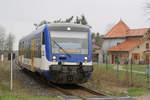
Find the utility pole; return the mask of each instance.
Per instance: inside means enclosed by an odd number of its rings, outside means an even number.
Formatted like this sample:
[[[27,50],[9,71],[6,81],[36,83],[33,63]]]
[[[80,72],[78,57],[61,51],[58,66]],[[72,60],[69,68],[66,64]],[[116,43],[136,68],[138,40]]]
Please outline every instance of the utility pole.
[[[12,51],[11,53],[8,54],[8,60],[10,60],[11,61],[10,66],[10,89],[12,92],[13,86],[13,59],[15,59],[15,53],[14,55]]]
[[[13,55],[11,51],[11,74],[10,85],[10,89],[12,92],[13,84]]]

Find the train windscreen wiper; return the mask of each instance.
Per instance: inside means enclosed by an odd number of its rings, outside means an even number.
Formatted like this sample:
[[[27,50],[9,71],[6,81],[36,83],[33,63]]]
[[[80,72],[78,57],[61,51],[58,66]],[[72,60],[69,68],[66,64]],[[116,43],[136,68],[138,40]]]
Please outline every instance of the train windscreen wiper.
[[[69,57],[71,57],[71,55],[65,51],[65,49],[58,44],[55,40],[51,40],[61,49],[62,49],[65,54]]]

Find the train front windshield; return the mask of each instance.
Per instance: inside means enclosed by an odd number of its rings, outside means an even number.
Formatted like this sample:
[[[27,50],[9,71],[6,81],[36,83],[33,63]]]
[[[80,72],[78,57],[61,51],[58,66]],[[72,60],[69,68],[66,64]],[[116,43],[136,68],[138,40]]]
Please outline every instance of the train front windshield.
[[[88,32],[81,32],[65,31],[51,31],[50,33],[51,39],[52,53],[55,54],[66,54],[64,53],[73,54],[88,54]]]

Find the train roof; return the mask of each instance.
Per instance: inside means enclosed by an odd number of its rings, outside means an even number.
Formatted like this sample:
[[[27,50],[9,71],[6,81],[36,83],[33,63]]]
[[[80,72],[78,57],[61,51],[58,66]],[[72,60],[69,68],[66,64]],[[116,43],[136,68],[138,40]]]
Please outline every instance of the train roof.
[[[87,25],[78,24],[68,23],[50,23],[50,24],[45,24],[41,26],[26,36],[21,39],[20,41],[23,41],[31,38],[32,37],[37,33],[41,32],[44,28],[46,25],[48,25],[48,27],[74,27],[87,29],[91,27]]]
[[[51,23],[53,24],[48,24],[48,26],[53,27],[68,26],[73,27],[88,28],[91,28],[87,25],[78,24],[68,23]]]

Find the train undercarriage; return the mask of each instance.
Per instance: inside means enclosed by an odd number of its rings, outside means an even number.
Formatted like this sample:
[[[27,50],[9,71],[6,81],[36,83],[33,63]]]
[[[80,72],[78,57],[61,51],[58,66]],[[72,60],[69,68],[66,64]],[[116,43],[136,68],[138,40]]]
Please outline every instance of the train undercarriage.
[[[91,73],[93,70],[93,66],[86,66],[70,65],[51,65],[49,68],[50,80],[55,83],[62,84],[79,84],[87,82],[91,75]]]

